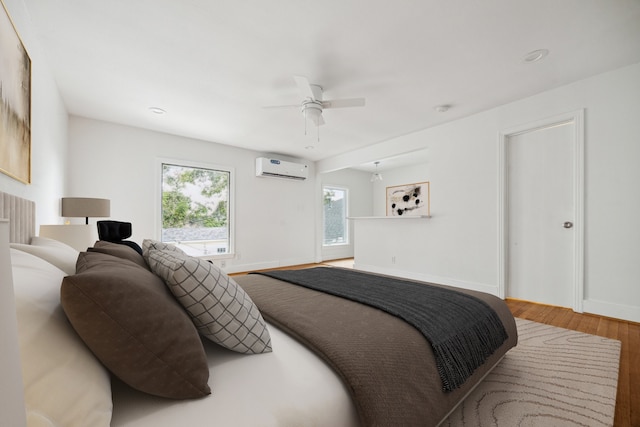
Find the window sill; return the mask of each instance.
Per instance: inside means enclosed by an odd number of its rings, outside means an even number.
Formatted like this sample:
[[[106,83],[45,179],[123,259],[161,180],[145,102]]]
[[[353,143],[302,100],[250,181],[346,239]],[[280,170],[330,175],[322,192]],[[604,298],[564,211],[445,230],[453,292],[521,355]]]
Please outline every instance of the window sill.
[[[213,260],[234,259],[236,254],[232,253],[225,253],[223,254],[216,254],[194,255],[190,255],[194,257],[205,260]]]

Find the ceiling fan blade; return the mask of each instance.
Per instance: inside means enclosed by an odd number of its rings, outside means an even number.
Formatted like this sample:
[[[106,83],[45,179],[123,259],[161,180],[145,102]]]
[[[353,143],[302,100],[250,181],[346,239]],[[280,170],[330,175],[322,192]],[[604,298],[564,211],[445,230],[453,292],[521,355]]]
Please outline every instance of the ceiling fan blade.
[[[293,76],[298,88],[300,95],[304,98],[308,98],[312,100],[317,100],[312,89],[311,85],[306,77],[300,76]]]
[[[341,99],[322,101],[322,108],[338,108],[357,107],[361,107],[365,106],[365,98],[354,98],[350,99]]]

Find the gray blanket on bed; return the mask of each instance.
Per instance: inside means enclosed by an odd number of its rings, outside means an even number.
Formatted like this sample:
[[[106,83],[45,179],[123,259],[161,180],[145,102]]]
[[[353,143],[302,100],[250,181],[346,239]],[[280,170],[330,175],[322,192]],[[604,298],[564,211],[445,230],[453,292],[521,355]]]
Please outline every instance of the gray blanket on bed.
[[[263,272],[261,274],[372,306],[399,317],[419,330],[431,344],[444,391],[451,391],[461,386],[471,375],[507,338],[507,333],[500,319],[494,310],[478,298],[449,289],[406,280],[368,274],[345,269],[319,267],[311,269]]]

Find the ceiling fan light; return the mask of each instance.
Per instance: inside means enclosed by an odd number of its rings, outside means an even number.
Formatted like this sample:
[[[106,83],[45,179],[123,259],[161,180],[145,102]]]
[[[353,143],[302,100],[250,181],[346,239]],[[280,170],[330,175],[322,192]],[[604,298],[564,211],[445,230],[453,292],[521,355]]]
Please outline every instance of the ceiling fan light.
[[[310,119],[313,124],[318,128],[318,133],[317,137],[319,142],[319,126],[324,124],[324,121],[322,117],[322,104],[318,102],[314,101],[308,101],[303,103],[301,110],[304,116],[305,120],[305,136],[307,133],[306,129],[307,125],[307,119]]]
[[[317,102],[309,101],[311,102],[307,102],[303,103],[301,110],[307,117],[319,117],[322,113],[322,105],[319,103],[315,103]]]
[[[321,114],[321,110],[313,108],[307,108],[306,107],[305,112],[308,118],[317,119]]]

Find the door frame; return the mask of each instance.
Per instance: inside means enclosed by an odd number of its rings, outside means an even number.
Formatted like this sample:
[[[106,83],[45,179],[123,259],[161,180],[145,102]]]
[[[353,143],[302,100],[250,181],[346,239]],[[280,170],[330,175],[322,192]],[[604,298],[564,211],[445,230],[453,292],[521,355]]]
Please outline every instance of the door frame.
[[[578,110],[541,119],[534,122],[505,129],[499,132],[498,142],[499,162],[499,183],[498,236],[499,243],[498,266],[498,296],[504,299],[507,295],[509,259],[508,246],[509,241],[508,228],[508,186],[507,144],[510,137],[558,125],[573,123],[574,127],[573,137],[574,151],[573,165],[574,169],[573,201],[574,207],[574,221],[573,262],[574,267],[573,276],[573,310],[577,312],[583,312],[584,288],[584,109]]]

